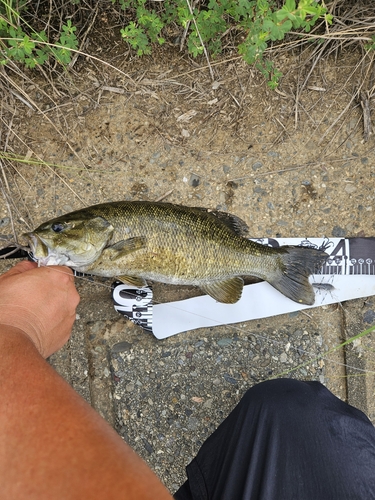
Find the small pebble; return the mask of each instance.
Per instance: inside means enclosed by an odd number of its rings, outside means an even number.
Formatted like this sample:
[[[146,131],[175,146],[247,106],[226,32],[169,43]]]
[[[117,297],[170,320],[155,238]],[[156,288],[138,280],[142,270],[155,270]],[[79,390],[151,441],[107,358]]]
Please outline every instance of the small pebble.
[[[332,231],[332,236],[335,237],[345,237],[347,233],[345,229],[344,229],[339,226],[334,226],[333,230]]]
[[[363,319],[366,323],[371,324],[375,322],[375,311],[371,310],[369,310],[364,314]]]
[[[193,431],[199,428],[199,424],[200,424],[199,420],[195,417],[189,417],[187,426],[189,430],[193,430]]]
[[[286,363],[288,359],[288,358],[286,353],[282,353],[280,356],[280,360],[282,363]]]
[[[1,219],[0,220],[0,228],[4,227],[10,224],[10,219],[9,217],[5,217]]]
[[[200,177],[195,174],[191,174],[190,177],[189,181],[189,185],[195,188],[196,187],[200,184]]]
[[[225,380],[229,383],[233,385],[236,385],[237,384],[237,380],[230,376],[229,374],[225,373],[223,376]]]
[[[224,338],[219,340],[218,339],[217,344],[221,347],[225,347],[229,346],[232,342],[232,339],[228,338]]]
[[[132,346],[132,344],[126,341],[122,341],[124,342],[120,342],[114,345],[113,346],[111,350],[113,354],[114,353],[121,352],[129,350]]]
[[[263,163],[259,161],[255,162],[252,166],[252,169],[255,171],[259,169],[263,166]]]

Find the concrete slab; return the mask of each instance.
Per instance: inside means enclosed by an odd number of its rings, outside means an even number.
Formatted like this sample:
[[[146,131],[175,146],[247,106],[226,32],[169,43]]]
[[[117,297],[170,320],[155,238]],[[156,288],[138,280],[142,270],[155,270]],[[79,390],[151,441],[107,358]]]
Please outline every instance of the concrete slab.
[[[372,422],[375,423],[375,331],[365,336],[355,340],[345,347],[345,356],[347,383],[347,400],[349,403],[365,412]],[[366,299],[359,299],[354,301],[350,301],[343,304],[344,318],[344,331],[346,340],[356,336],[367,329],[374,324],[375,316],[375,302],[373,297]]]
[[[347,391],[343,350],[333,351],[326,357],[324,353],[340,343],[343,335],[343,311],[340,306],[334,305],[257,321],[186,332],[165,340],[159,341],[125,319],[114,311],[108,288],[90,283],[78,285],[82,299],[79,309],[79,317],[69,346],[54,356],[52,363],[84,396],[88,390],[90,403],[148,463],[170,489],[175,490],[185,479],[184,469],[201,445],[237,403],[247,388],[260,381],[276,377],[289,377],[321,381],[340,398],[345,399]],[[165,300],[171,292],[165,286],[160,296]],[[82,355],[87,358],[80,364],[75,361]],[[87,341],[82,342],[82,334]]]

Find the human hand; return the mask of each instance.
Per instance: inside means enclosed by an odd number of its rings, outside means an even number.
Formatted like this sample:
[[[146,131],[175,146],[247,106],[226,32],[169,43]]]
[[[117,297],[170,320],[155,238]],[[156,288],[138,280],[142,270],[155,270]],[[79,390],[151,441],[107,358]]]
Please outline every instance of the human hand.
[[[76,308],[80,299],[75,287],[72,272],[69,268],[62,266],[48,266],[38,268],[36,263],[22,261],[7,272],[0,276],[0,336],[1,334],[1,324],[20,329],[31,339],[43,357],[47,357],[62,347],[69,338],[76,315]]]

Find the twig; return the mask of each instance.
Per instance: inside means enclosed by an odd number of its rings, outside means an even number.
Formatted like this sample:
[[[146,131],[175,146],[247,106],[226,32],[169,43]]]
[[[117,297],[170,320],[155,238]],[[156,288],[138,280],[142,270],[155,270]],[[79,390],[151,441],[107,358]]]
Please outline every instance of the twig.
[[[372,64],[372,66],[369,81],[369,97],[370,99],[374,96],[373,95],[375,88],[375,64],[373,59]]]
[[[355,99],[356,97],[357,96],[353,95],[350,100],[348,104],[346,105],[344,109],[334,121],[326,130],[322,135],[319,141],[318,140],[318,145],[320,145],[323,141],[327,135],[330,131],[345,114],[348,110]]]
[[[283,173],[285,172],[298,170],[317,164],[314,162],[309,162],[305,164],[300,166],[277,170],[254,174],[226,180],[226,182],[233,182],[251,178],[256,177]]]
[[[12,94],[16,97],[23,103],[33,111],[35,111],[34,107],[25,99],[17,92],[12,89],[9,89]]]
[[[180,53],[183,49],[183,48],[188,31],[190,26],[191,22],[189,19],[188,21],[185,28],[185,29],[181,38],[180,47]],[[199,0],[194,0],[193,4],[192,5],[192,10],[194,10]]]
[[[7,190],[10,191],[9,183],[8,182],[5,172],[4,166],[2,161],[0,161],[0,170],[1,170],[5,185]]]
[[[186,0],[191,16],[192,14],[192,19],[201,44],[206,58],[211,77],[212,81],[215,81],[215,79],[206,48],[204,44],[197,25],[193,12],[191,5],[189,1],[190,0]]]
[[[190,25],[191,21],[189,20],[188,20],[180,42],[180,52],[182,52],[185,41]]]
[[[14,117],[16,113],[16,109],[14,109],[14,111],[12,114],[8,129],[6,136],[3,150],[6,152],[8,148],[9,138],[12,130]]]
[[[86,30],[81,43],[80,46],[82,50],[85,45],[87,37],[93,26],[97,16],[98,12],[99,2],[96,7],[94,15],[92,20],[89,26]],[[76,62],[80,54],[77,51],[77,54],[76,52],[68,65],[68,69],[72,69]]]
[[[103,91],[108,91],[114,93],[120,94],[124,94],[125,93],[125,89],[124,88],[112,87],[108,86],[104,86],[100,89]]]
[[[363,137],[364,142],[368,141],[369,137],[372,133],[371,114],[370,107],[370,103],[369,92],[365,91],[361,91],[360,94],[360,102],[363,112],[363,124],[364,128]]]
[[[155,200],[156,202],[160,202],[161,201],[170,195],[175,190],[173,189],[169,190],[171,191],[166,192],[166,193]]]

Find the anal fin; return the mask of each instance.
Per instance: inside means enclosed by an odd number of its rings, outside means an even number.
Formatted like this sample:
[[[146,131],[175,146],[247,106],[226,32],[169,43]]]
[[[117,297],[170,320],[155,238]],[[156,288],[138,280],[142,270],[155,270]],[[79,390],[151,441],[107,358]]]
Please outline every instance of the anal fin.
[[[243,287],[243,282],[242,278],[238,277],[234,277],[223,280],[217,281],[199,287],[206,293],[219,302],[223,303],[232,304],[237,302],[240,298],[242,293]]]

